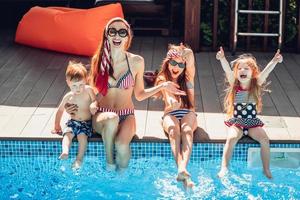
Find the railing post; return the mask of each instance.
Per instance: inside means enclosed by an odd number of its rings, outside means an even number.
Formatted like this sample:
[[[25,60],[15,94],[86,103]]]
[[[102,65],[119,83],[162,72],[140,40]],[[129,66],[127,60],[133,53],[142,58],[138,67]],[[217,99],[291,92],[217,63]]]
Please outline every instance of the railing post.
[[[185,22],[184,39],[185,43],[186,43],[194,50],[192,51],[198,52],[200,49],[200,22],[201,4],[201,0],[185,0]]]
[[[265,15],[264,18],[264,32],[268,32],[268,25],[269,19],[269,15]],[[264,37],[263,40],[263,51],[266,51],[267,49],[268,38],[266,37]],[[270,4],[269,0],[265,0],[265,10],[270,10]]]
[[[235,12],[234,14],[235,10],[235,0],[230,0],[230,34],[229,32],[230,36],[229,41],[230,39],[229,46],[230,50],[233,50],[234,42],[234,24]]]
[[[298,37],[297,40],[298,38],[297,47],[297,52],[300,53],[300,2],[298,1],[297,6],[298,12],[297,27],[298,33]]]
[[[252,16],[253,15],[249,14],[247,16],[248,19],[246,20],[248,21],[247,24],[247,32],[251,32],[252,24]],[[249,35],[246,40],[246,49],[249,50],[250,48],[250,44],[251,38]],[[248,0],[248,10],[252,10],[253,6],[253,2],[252,0]]]
[[[213,11],[213,50],[216,50],[217,42],[217,38],[218,22],[218,0],[214,0]]]

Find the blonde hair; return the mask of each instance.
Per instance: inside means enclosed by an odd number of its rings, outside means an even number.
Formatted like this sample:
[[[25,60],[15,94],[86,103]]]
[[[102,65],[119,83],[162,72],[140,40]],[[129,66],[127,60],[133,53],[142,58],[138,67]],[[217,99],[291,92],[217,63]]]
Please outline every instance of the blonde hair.
[[[234,103],[236,92],[239,86],[239,80],[237,79],[238,75],[238,68],[241,62],[242,61],[246,63],[251,69],[252,70],[252,74],[249,92],[249,96],[252,95],[257,105],[257,111],[261,113],[262,107],[262,100],[261,96],[262,92],[262,86],[258,84],[257,80],[259,73],[260,75],[260,70],[255,58],[250,54],[242,54],[232,63],[233,67],[234,77],[235,77],[234,84],[230,85],[230,83],[226,91],[226,95],[224,101],[224,108],[227,114],[231,116],[233,113],[234,107]]]
[[[77,81],[86,80],[87,78],[87,71],[83,64],[81,62],[69,61],[66,71],[65,75],[66,77],[69,81]]]

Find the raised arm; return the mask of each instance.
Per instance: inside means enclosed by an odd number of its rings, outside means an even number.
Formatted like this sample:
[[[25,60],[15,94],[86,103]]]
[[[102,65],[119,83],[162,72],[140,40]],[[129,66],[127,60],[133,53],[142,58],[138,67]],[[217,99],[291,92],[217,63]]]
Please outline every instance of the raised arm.
[[[217,52],[216,57],[216,59],[220,61],[223,69],[230,84],[233,84],[235,79],[234,76],[234,74],[230,67],[230,66],[225,56],[225,55],[224,51],[222,47],[219,48],[221,49]]]
[[[281,63],[283,60],[283,58],[281,54],[280,55],[280,50],[278,49],[271,61],[270,61],[261,73],[259,74],[258,79],[258,84],[261,85],[264,83],[271,72],[275,67],[277,63]]]
[[[169,92],[179,95],[186,95],[185,92],[182,91],[178,89],[179,87],[178,85],[174,83],[169,81],[147,89],[144,88],[144,82],[143,78],[144,68],[144,60],[142,57],[138,56],[135,57],[136,61],[134,62],[137,68],[137,73],[135,79],[135,85],[134,90],[135,96],[138,101],[141,101],[152,96],[158,92],[164,89],[168,91]]]
[[[192,105],[191,106],[191,110],[195,111],[195,105],[194,90],[194,86],[195,68],[195,60],[194,55],[192,50],[188,48],[184,48],[183,50],[183,54],[182,56],[186,63],[186,76],[187,92],[188,98]]]
[[[191,49],[187,48],[181,43],[182,49],[183,47],[183,52],[182,57],[183,59],[186,63],[186,73],[185,71],[186,79],[193,85],[194,85],[195,69],[195,60],[193,52]]]

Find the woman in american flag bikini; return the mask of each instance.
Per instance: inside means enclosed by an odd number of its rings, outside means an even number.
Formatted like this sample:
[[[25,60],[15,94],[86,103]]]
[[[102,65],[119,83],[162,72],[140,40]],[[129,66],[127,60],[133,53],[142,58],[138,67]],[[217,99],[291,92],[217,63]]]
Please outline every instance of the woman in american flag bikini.
[[[92,59],[91,64],[90,78],[89,83],[95,90],[97,94],[97,102],[91,104],[91,108],[98,108],[98,112],[93,117],[93,127],[96,132],[102,135],[106,153],[106,157],[107,169],[119,169],[126,168],[129,162],[131,153],[129,145],[136,131],[136,123],[134,113],[134,105],[132,101],[133,92],[137,100],[141,101],[155,94],[160,91],[165,90],[171,93],[182,94],[183,92],[176,88],[176,84],[169,82],[162,83],[152,88],[144,89],[144,82],[143,78],[144,68],[144,60],[141,56],[130,53],[127,51],[130,46],[132,38],[132,32],[129,23],[121,18],[112,18],[107,24],[104,31],[103,39]],[[113,158],[114,146],[116,150],[116,159]]]

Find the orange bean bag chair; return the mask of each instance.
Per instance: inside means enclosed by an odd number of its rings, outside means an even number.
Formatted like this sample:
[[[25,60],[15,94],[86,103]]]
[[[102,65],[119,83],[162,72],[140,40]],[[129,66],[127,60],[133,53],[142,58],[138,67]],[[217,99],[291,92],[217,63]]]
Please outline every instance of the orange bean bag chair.
[[[89,9],[79,9],[60,7],[33,7],[24,15],[18,25],[15,38],[15,42],[35,47],[73,54],[88,56],[92,56],[95,52],[103,35],[103,31],[107,22],[112,18],[117,17],[124,17],[121,5],[122,4],[116,3]]]

